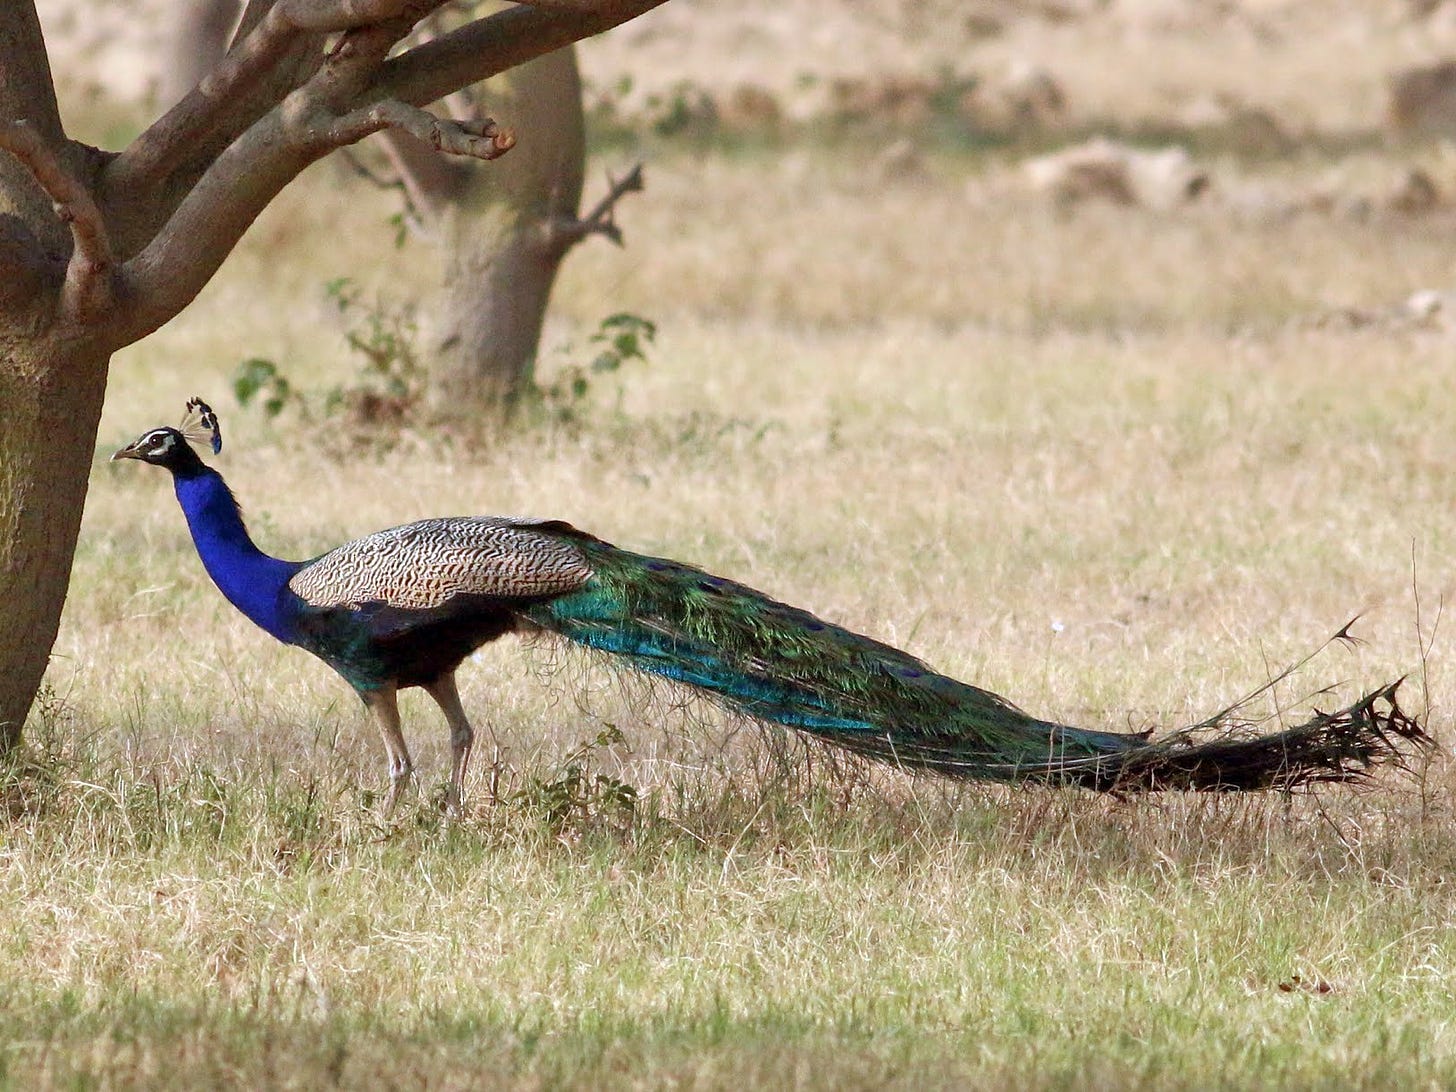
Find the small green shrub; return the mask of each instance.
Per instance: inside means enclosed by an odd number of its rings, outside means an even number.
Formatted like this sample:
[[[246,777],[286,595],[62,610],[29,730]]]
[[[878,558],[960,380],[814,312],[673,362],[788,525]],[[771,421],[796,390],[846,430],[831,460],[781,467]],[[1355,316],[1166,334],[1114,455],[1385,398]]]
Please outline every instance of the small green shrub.
[[[556,777],[534,777],[508,798],[512,804],[535,816],[558,833],[570,826],[585,827],[605,822],[611,825],[629,825],[636,814],[638,795],[635,787],[615,777],[590,770],[597,754],[609,748],[624,745],[627,740],[617,725],[607,724],[595,737],[580,744],[566,755]]]
[[[419,328],[413,306],[362,302],[359,287],[348,277],[328,281],[324,289],[341,314],[350,318],[343,336],[359,365],[348,381],[319,391],[302,391],[275,360],[252,356],[239,363],[232,376],[233,393],[242,407],[259,409],[270,420],[289,410],[305,421],[328,419],[343,422],[354,445],[388,445],[401,430],[425,424],[429,372],[419,345]],[[531,383],[517,408],[540,420],[579,424],[596,392],[595,379],[619,372],[629,361],[646,361],[658,330],[655,323],[639,315],[620,312],[603,319],[586,344],[595,353],[587,363],[567,363],[550,383]]]
[[[593,398],[594,379],[620,372],[629,361],[648,361],[648,350],[655,341],[657,324],[639,315],[620,312],[604,318],[587,342],[597,350],[588,364],[566,364],[550,383],[534,383],[522,400],[539,415],[561,423],[579,422]]]

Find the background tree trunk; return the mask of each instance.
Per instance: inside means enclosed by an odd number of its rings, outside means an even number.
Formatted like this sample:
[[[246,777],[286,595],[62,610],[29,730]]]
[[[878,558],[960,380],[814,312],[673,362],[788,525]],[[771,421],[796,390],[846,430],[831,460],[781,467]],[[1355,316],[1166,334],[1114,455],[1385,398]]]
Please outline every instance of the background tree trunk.
[[[574,240],[565,234],[565,226],[577,223],[585,170],[585,140],[580,79],[573,47],[538,58],[490,81],[486,111],[521,134],[516,146],[487,172],[463,165],[464,182],[444,206],[438,222],[445,252],[444,289],[437,313],[431,376],[432,410],[445,417],[509,408],[531,378],[550,293],[562,259]]]
[[[573,245],[591,233],[605,234],[620,242],[611,214],[618,197],[641,188],[640,169],[615,185],[586,220],[580,217],[586,150],[581,85],[574,48],[568,47],[513,69],[487,84],[481,104],[465,112],[491,116],[522,135],[509,155],[486,171],[445,159],[427,145],[395,131],[384,135],[385,147],[418,214],[432,227],[444,250],[444,285],[434,317],[429,394],[431,412],[445,420],[506,414],[532,380],[546,308],[562,260]]]
[[[178,9],[170,33],[171,38],[167,64],[163,67],[159,90],[161,102],[167,104],[178,101],[198,84],[224,53],[240,14],[241,0],[175,0]]]
[[[107,352],[72,346],[66,347],[9,336],[2,348],[6,359],[0,365],[0,522],[0,649],[6,650],[0,677],[0,755],[13,748],[46,668],[58,628],[78,535],[108,372]]]

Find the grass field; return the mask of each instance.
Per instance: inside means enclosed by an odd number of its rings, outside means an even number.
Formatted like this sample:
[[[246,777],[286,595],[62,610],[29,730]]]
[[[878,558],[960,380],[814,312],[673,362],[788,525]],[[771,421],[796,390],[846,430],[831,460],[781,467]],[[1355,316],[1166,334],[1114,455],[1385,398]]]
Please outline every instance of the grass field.
[[[389,202],[323,164],[279,200],[191,311],[116,359],[69,604],[24,767],[0,788],[0,1087],[257,1087],[1446,1087],[1456,1082],[1455,779],[1443,755],[1365,786],[1287,798],[1110,800],[1074,792],[958,786],[863,769],[645,697],[591,666],[504,641],[461,670],[465,704],[502,746],[498,804],[489,802],[488,746],[462,822],[438,814],[449,757],[444,727],[425,698],[404,699],[420,787],[388,825],[376,816],[385,762],[355,698],[324,666],[252,629],[206,582],[163,473],[105,457],[200,393],[223,414],[225,472],[265,549],[305,557],[356,534],[435,513],[519,513],[564,518],[626,547],[687,559],[891,642],[1053,719],[1118,730],[1181,726],[1223,707],[1316,647],[1357,612],[1359,645],[1331,647],[1266,705],[1276,720],[1409,674],[1404,697],[1444,747],[1452,743],[1453,629],[1439,615],[1456,576],[1454,336],[1395,313],[1412,291],[1449,287],[1455,212],[1253,216],[1222,196],[1171,212],[1096,203],[1059,210],[1023,187],[1018,148],[927,143],[916,171],[887,170],[851,138],[649,146],[648,193],[620,212],[630,248],[586,247],[568,262],[547,334],[543,375],[591,357],[585,338],[608,313],[634,311],[661,327],[651,358],[597,384],[577,423],[512,430],[481,445],[426,435],[344,457],[328,426],[238,408],[227,379],[244,357],[269,357],[309,391],[351,381],[356,366],[324,284],[349,274],[368,301],[428,303],[435,262],[428,244],[389,247]],[[1304,41],[1286,35],[1290,73],[1268,91],[1313,134],[1281,157],[1209,159],[1217,185],[1372,192],[1413,165],[1455,184],[1439,151],[1348,137],[1377,114],[1359,105],[1411,32],[1396,29],[1317,68]],[[1114,80],[1089,100],[1099,117],[1153,108]],[[1206,56],[1185,79],[1232,80]],[[1050,28],[1052,59],[1071,55],[1067,29]],[[1255,48],[1231,29],[1230,66]],[[1067,70],[1090,87],[1091,59]]]

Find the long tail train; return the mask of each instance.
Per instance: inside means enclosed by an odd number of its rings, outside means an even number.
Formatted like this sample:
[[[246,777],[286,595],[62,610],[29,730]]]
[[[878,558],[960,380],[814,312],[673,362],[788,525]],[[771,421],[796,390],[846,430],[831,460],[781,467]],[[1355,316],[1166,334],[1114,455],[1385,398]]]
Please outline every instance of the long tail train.
[[[1403,762],[1407,752],[1430,741],[1418,721],[1399,708],[1396,681],[1334,713],[1315,712],[1305,724],[1253,738],[1228,731],[1223,716],[1161,739],[1075,728],[1035,718],[990,692],[940,674],[908,654],[686,564],[631,553],[591,539],[581,544],[596,575],[582,589],[527,606],[522,613],[536,625],[582,646],[620,657],[637,669],[690,686],[735,713],[800,730],[867,757],[959,778],[1070,784],[1103,791],[1210,790],[1241,791],[1360,779],[1374,764]]]

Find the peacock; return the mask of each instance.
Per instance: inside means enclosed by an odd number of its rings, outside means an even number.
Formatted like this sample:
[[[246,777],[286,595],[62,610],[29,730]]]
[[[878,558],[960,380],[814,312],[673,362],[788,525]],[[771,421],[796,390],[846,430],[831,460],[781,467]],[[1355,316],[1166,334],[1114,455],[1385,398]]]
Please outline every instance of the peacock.
[[[458,814],[475,734],[456,689],[455,670],[473,650],[509,633],[549,634],[708,697],[731,713],[796,730],[874,760],[956,778],[1013,782],[1036,781],[1107,791],[1286,789],[1315,782],[1357,780],[1378,762],[1401,762],[1410,746],[1425,743],[1424,730],[1396,704],[1396,683],[1377,689],[1338,713],[1315,713],[1308,723],[1263,735],[1185,730],[1163,737],[1084,729],[1036,718],[994,693],[941,674],[896,648],[686,563],[629,552],[559,520],[477,516],[429,518],[369,534],[305,562],[273,558],[254,545],[230,488],[191,445],[222,451],[221,429],[212,408],[194,397],[180,428],[155,427],[112,455],[167,468],[203,566],[224,597],[269,635],[320,657],[354,688],[377,723],[388,758],[390,783],[383,810],[391,813],[414,768],[396,705],[398,690],[420,686],[439,704],[449,728],[453,759],[446,807]],[[1196,727],[1222,725],[1222,715]]]

